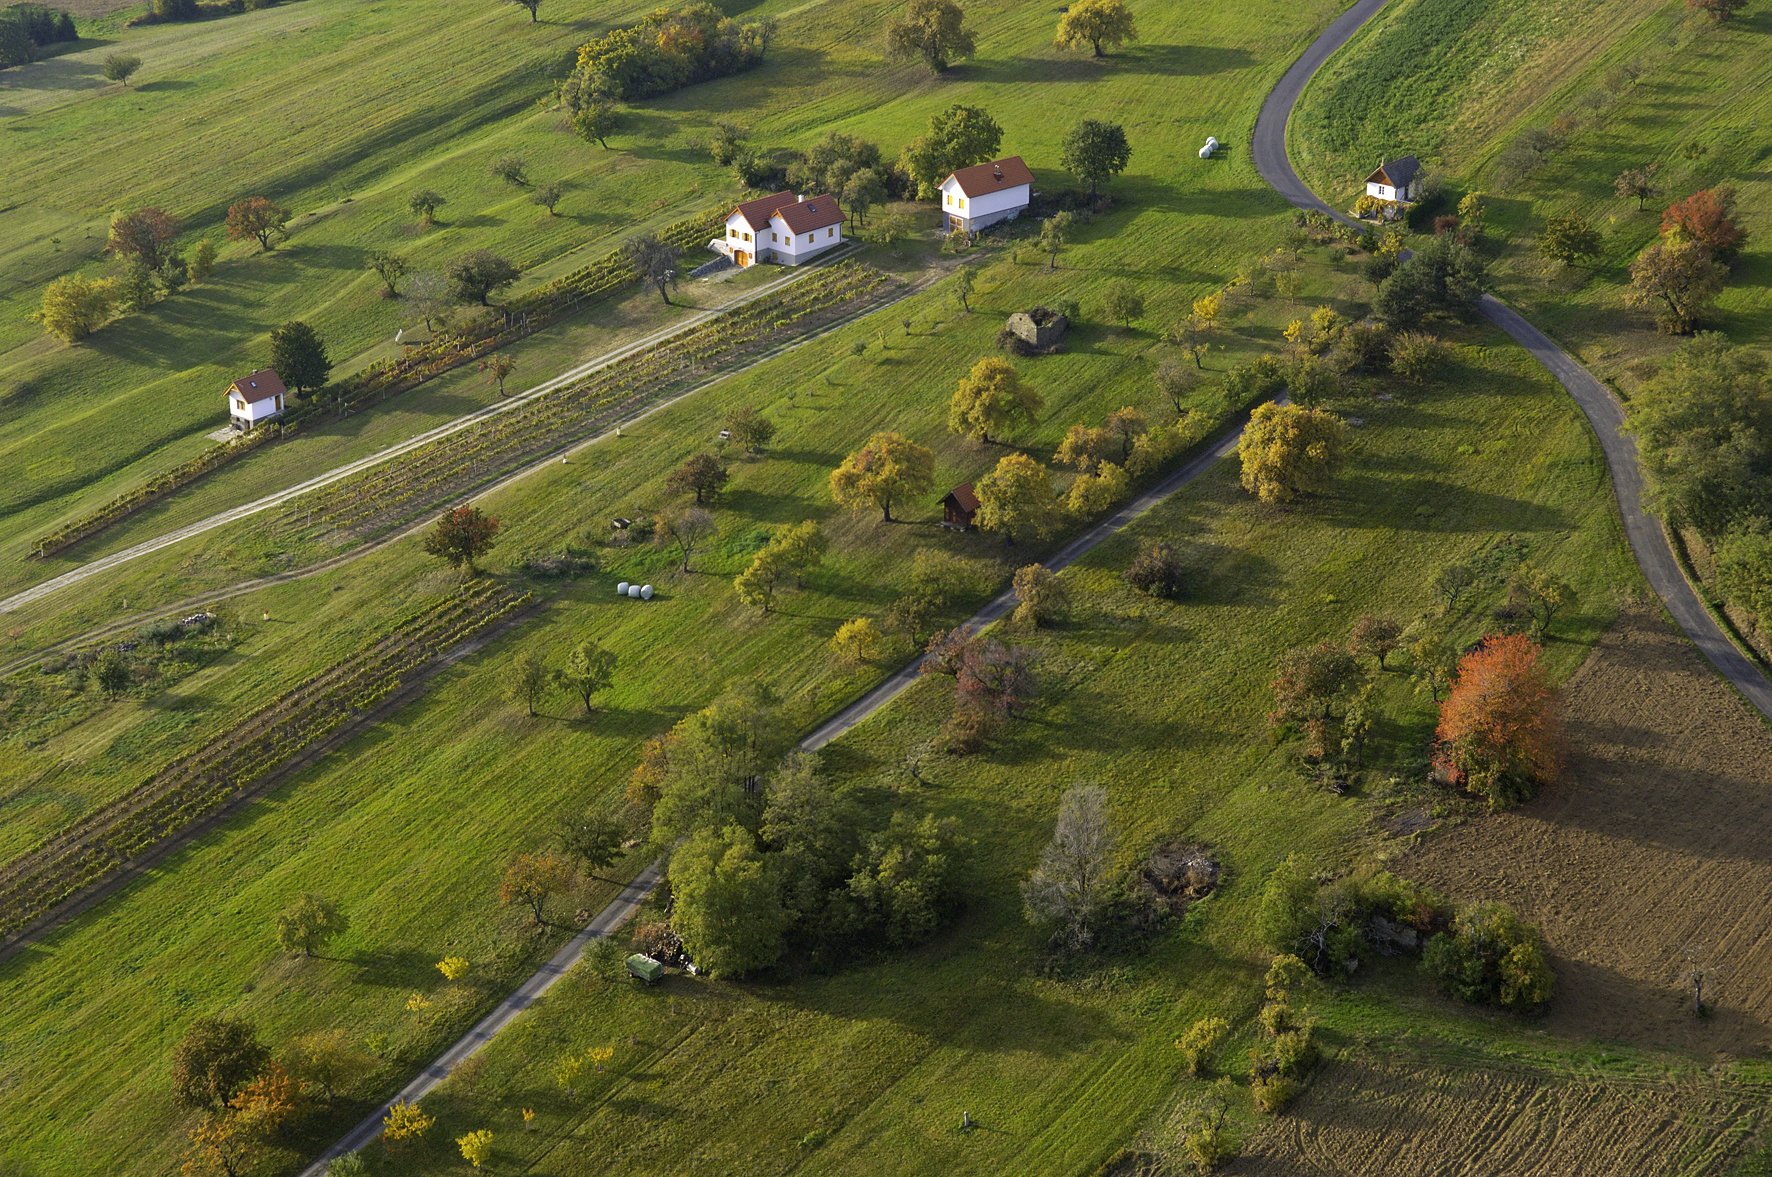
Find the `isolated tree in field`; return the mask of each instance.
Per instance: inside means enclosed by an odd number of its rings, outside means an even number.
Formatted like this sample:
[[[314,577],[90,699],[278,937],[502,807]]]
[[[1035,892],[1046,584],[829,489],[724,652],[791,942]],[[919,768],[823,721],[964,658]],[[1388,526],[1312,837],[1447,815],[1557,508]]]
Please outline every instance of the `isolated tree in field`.
[[[846,664],[856,666],[874,662],[879,658],[885,647],[885,637],[877,623],[867,617],[857,617],[844,622],[834,633],[830,643],[832,651]]]
[[[538,23],[538,11],[542,0],[511,0],[511,2],[526,10],[531,17],[532,23]]]
[[[499,901],[506,906],[523,906],[529,909],[534,925],[545,925],[545,904],[550,895],[571,886],[572,874],[569,864],[557,855],[547,852],[519,853],[506,868],[499,887]]]
[[[408,210],[421,218],[421,222],[427,227],[435,223],[437,210],[447,203],[447,198],[434,190],[424,189],[412,194],[408,201]]]
[[[744,151],[747,137],[746,129],[735,123],[724,119],[715,121],[714,131],[709,141],[710,156],[717,166],[730,167]]]
[[[1449,929],[1432,937],[1422,951],[1422,968],[1446,993],[1471,1003],[1487,1003],[1522,1012],[1538,1008],[1551,998],[1556,977],[1544,951],[1541,935],[1504,904],[1492,902],[1466,906],[1455,915]]]
[[[713,514],[704,508],[696,506],[684,506],[660,513],[655,517],[654,543],[662,547],[676,547],[680,558],[680,571],[691,572],[690,563],[693,552],[715,533],[717,526]]]
[[[180,1167],[181,1177],[238,1177],[255,1171],[263,1160],[264,1144],[258,1133],[240,1116],[226,1109],[209,1113],[188,1133],[188,1146]]]
[[[1459,654],[1456,648],[1440,633],[1430,630],[1420,634],[1408,646],[1411,663],[1411,676],[1418,690],[1425,690],[1436,704],[1440,701],[1443,692],[1450,684],[1455,673]]]
[[[200,1018],[192,1023],[174,1050],[172,1058],[171,1079],[174,1100],[182,1109],[221,1108],[244,1086],[263,1071],[270,1059],[269,1051],[261,1044],[253,1026],[244,1020],[226,1016]]]
[[[527,176],[527,163],[520,155],[508,154],[495,159],[489,169],[492,175],[513,186],[527,186],[529,182]]]
[[[532,202],[545,209],[550,217],[557,216],[556,209],[565,192],[564,185],[556,181],[547,181],[537,186],[531,196]]]
[[[1686,334],[1692,331],[1697,321],[1711,309],[1721,292],[1726,271],[1705,246],[1694,240],[1664,238],[1646,247],[1630,267],[1631,285],[1624,297],[1628,306],[1654,309],[1660,329],[1669,334]]]
[[[502,256],[485,249],[477,249],[461,256],[450,263],[446,271],[451,293],[458,300],[488,306],[490,295],[516,280],[520,273],[519,268]]]
[[[435,1117],[423,1111],[419,1103],[396,1100],[389,1108],[383,1119],[382,1137],[385,1143],[396,1144],[411,1140],[422,1139],[424,1135],[435,1123]]]
[[[1702,12],[1716,22],[1724,22],[1734,17],[1746,4],[1747,0],[1686,0],[1687,7],[1695,11]]]
[[[291,389],[303,396],[324,386],[329,378],[331,363],[326,346],[314,329],[303,321],[291,321],[273,330],[270,337],[270,365]]]
[[[721,829],[704,828],[696,831],[671,854],[669,870],[673,899],[671,925],[693,957],[713,977],[734,977],[773,965],[780,957],[790,916],[781,900],[779,882],[758,849],[753,833],[734,822]]]
[[[229,238],[233,240],[255,239],[261,245],[261,251],[267,252],[273,249],[273,237],[287,237],[286,226],[291,216],[290,212],[266,198],[255,196],[237,202],[229,207],[226,217],[226,227]]]
[[[1074,222],[1074,216],[1070,212],[1061,210],[1042,220],[1038,237],[1038,245],[1041,251],[1047,255],[1049,260],[1049,270],[1056,270],[1058,255],[1066,243],[1069,232]]]
[[[107,80],[127,85],[130,79],[139,69],[142,63],[138,56],[125,53],[113,53],[106,56],[102,63],[103,75]]]
[[[1403,626],[1393,618],[1372,614],[1364,614],[1356,622],[1351,632],[1349,645],[1352,653],[1374,657],[1380,671],[1387,670],[1387,658],[1402,642]]]
[[[1069,611],[1069,596],[1064,584],[1054,572],[1038,563],[1026,565],[1016,571],[1012,581],[1012,587],[1018,603],[1011,617],[1016,624],[1032,629],[1046,622],[1061,620]]]
[[[607,137],[616,133],[621,129],[623,118],[621,110],[617,104],[607,99],[591,99],[573,112],[572,121],[575,131],[587,142],[594,142],[608,151]]]
[[[557,686],[581,699],[586,715],[593,714],[592,699],[595,694],[608,688],[612,683],[617,660],[615,654],[590,638],[576,644],[568,655],[565,664],[552,672],[552,680]]]
[[[590,811],[561,819],[556,830],[556,836],[563,854],[591,877],[603,878],[602,874],[620,860],[627,832],[620,821],[598,811]]]
[[[889,22],[886,29],[888,46],[893,56],[905,59],[921,59],[933,73],[943,73],[955,59],[970,57],[977,47],[972,32],[964,26],[964,11],[952,0],[909,0],[903,13]]]
[[[1492,808],[1503,808],[1529,798],[1538,786],[1555,780],[1560,766],[1560,729],[1557,697],[1539,665],[1540,648],[1524,634],[1494,635],[1461,659],[1453,687],[1442,705],[1436,735],[1436,765],[1456,783],[1489,799]]]
[[[1058,24],[1055,45],[1061,49],[1074,49],[1089,45],[1097,58],[1105,56],[1103,46],[1116,47],[1137,37],[1133,15],[1122,0],[1077,0],[1064,11]]]
[[[118,213],[111,221],[106,249],[120,259],[137,261],[149,270],[158,272],[164,269],[172,254],[173,244],[180,230],[180,224],[162,209],[155,207],[144,207],[129,214]]]
[[[275,918],[275,929],[279,945],[287,952],[299,952],[302,956],[311,958],[331,941],[349,930],[349,920],[334,901],[314,893],[305,893]]]
[[[406,298],[412,310],[423,322],[427,331],[434,330],[434,323],[444,318],[454,304],[447,279],[442,274],[432,271],[421,271],[413,276],[408,286]]]
[[[1180,555],[1171,543],[1147,538],[1141,541],[1139,551],[1127,567],[1125,578],[1135,589],[1157,598],[1169,599],[1179,596],[1184,586],[1185,572]]]
[[[1577,601],[1576,589],[1565,580],[1529,561],[1524,561],[1515,568],[1508,581],[1508,604],[1526,612],[1531,617],[1534,636],[1541,641],[1547,637],[1553,618],[1563,609],[1573,607]]]
[[[32,317],[49,332],[68,343],[79,342],[105,325],[115,314],[120,297],[117,280],[109,278],[89,279],[77,274],[68,274],[53,280],[45,290],[39,310]]]
[[[745,404],[733,409],[726,420],[725,427],[730,439],[748,453],[757,453],[767,448],[777,432],[773,421],[763,415],[755,405]]]
[[[630,237],[623,245],[624,255],[637,276],[655,286],[665,304],[670,305],[668,285],[675,277],[680,251],[661,240],[656,234],[647,233]]]
[[[1474,570],[1466,564],[1456,563],[1443,567],[1435,576],[1431,586],[1434,594],[1440,601],[1442,613],[1449,611],[1463,593],[1474,585],[1478,579]]]
[[[546,693],[548,685],[548,673],[541,659],[532,653],[526,651],[519,654],[505,669],[501,677],[501,692],[508,701],[524,706],[529,717],[536,717],[538,705]]]
[[[838,505],[851,510],[879,509],[884,522],[892,522],[892,504],[928,495],[934,486],[934,453],[895,432],[880,432],[871,436],[863,447],[848,456],[830,475],[829,484],[832,498]]]
[[[918,183],[920,196],[931,198],[936,186],[949,172],[994,158],[1001,144],[1002,128],[983,108],[956,103],[930,116],[926,132],[905,147],[901,159],[903,167]]]
[[[476,1129],[455,1139],[459,1153],[472,1169],[480,1170],[493,1154],[494,1133],[488,1129]],[[540,0],[514,0],[518,3],[530,8],[533,14],[534,8],[539,6]]]
[[[948,423],[951,432],[990,445],[993,432],[1000,432],[1016,422],[1031,425],[1045,403],[1039,393],[1023,382],[1014,367],[1007,361],[998,357],[986,357],[979,360],[959,383],[950,401]]]
[[[498,520],[470,503],[445,513],[425,539],[423,551],[446,561],[451,567],[473,573],[476,569],[476,561],[493,547],[500,524]]]
[[[309,1085],[318,1088],[329,1103],[340,1091],[367,1077],[375,1068],[376,1060],[357,1045],[352,1037],[340,1028],[307,1032],[292,1040],[282,1053],[283,1064],[291,1075]]]
[[[1120,125],[1088,117],[1075,125],[1061,143],[1061,164],[1087,187],[1089,196],[1094,198],[1101,186],[1124,171],[1128,164],[1130,152],[1124,130]]]
[[[1256,407],[1238,442],[1242,486],[1262,502],[1270,504],[1290,502],[1298,496],[1325,491],[1345,459],[1348,429],[1342,420],[1325,410],[1268,402]]]
[[[368,267],[383,281],[383,296],[387,298],[399,298],[398,282],[409,272],[408,263],[398,255],[387,251],[378,251],[371,254],[368,260]]]
[[[1702,190],[1668,207],[1662,216],[1661,231],[1664,237],[1694,241],[1707,248],[1715,259],[1726,264],[1736,256],[1747,240],[1747,235],[1733,218],[1736,191],[1728,185]]]
[[[1092,943],[1098,922],[1118,885],[1111,866],[1117,838],[1109,814],[1106,790],[1100,787],[1077,785],[1065,790],[1052,838],[1034,871],[1021,886],[1027,918],[1036,925],[1052,929],[1064,945],[1071,950],[1084,950]]]
[[[954,295],[963,312],[969,314],[971,310],[969,301],[974,289],[976,281],[976,271],[970,266],[961,266],[955,274],[955,282]]]
[[[1361,677],[1360,670],[1353,656],[1343,647],[1327,642],[1311,646],[1293,648],[1283,654],[1277,664],[1275,676],[1270,684],[1276,707],[1269,715],[1270,724],[1297,724],[1306,734],[1308,756],[1320,758],[1327,753],[1330,724],[1334,721],[1337,707],[1352,694]]]
[[[1159,361],[1153,373],[1153,383],[1159,393],[1171,406],[1178,420],[1184,415],[1186,401],[1197,385],[1199,378],[1194,370],[1188,369],[1173,357],[1166,357]]]
[[[506,382],[515,369],[516,363],[514,358],[502,352],[497,352],[483,359],[477,367],[488,383],[496,389],[499,397],[503,398],[506,394]]]
[[[1644,211],[1648,201],[1660,195],[1660,189],[1654,181],[1659,165],[1652,163],[1626,169],[1618,174],[1614,181],[1615,192],[1622,198],[1637,198],[1639,211]]]
[[[205,238],[198,241],[194,248],[188,270],[188,277],[192,283],[206,282],[213,273],[216,260],[216,246],[212,240]]]
[[[1601,235],[1588,218],[1578,211],[1572,210],[1548,216],[1538,240],[1539,251],[1546,257],[1567,267],[1576,265],[1582,260],[1598,257],[1602,247]]]
[[[1134,321],[1144,314],[1145,306],[1144,300],[1135,287],[1125,280],[1115,280],[1109,284],[1103,294],[1102,305],[1103,315],[1108,321],[1118,323],[1127,330],[1131,330]]]
[[[729,473],[713,454],[703,452],[692,456],[670,475],[666,483],[667,488],[674,493],[693,493],[695,504],[702,505],[713,502],[729,481]]]
[[[975,519],[981,530],[1002,535],[1007,544],[1044,537],[1057,524],[1057,502],[1046,467],[1025,454],[1012,453],[1004,456],[990,473],[978,480],[975,490],[980,504]]]

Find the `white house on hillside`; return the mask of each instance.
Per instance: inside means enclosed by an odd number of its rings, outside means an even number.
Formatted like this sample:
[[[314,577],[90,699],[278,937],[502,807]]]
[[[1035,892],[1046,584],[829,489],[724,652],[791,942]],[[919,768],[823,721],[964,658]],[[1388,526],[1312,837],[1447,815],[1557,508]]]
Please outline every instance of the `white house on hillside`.
[[[768,260],[794,266],[843,243],[844,215],[834,198],[826,193],[806,199],[787,190],[738,204],[726,219],[725,237],[711,243],[713,248],[731,258],[741,268]]]
[[[268,368],[232,382],[226,391],[231,423],[235,429],[247,430],[264,421],[278,418],[284,413],[287,390],[283,381],[275,371]]]
[[[1417,157],[1411,155],[1387,162],[1382,161],[1377,169],[1366,178],[1366,194],[1378,200],[1408,202],[1414,199],[1421,171]]]
[[[1019,155],[956,170],[941,182],[942,208],[949,227],[962,229],[969,233],[999,222],[1017,217],[1030,204],[1033,176]]]

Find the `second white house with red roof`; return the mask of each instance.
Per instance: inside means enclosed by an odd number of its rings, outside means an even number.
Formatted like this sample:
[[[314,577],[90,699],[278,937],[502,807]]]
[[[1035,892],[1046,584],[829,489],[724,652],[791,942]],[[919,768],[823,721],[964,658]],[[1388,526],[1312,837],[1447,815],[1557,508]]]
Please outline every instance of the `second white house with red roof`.
[[[726,220],[724,237],[711,243],[714,249],[729,257],[742,268],[767,260],[790,265],[800,264],[843,243],[844,215],[834,198],[827,194],[806,198],[787,190],[737,204]]]
[[[958,228],[970,233],[991,225],[1018,217],[1030,204],[1033,176],[1019,155],[998,160],[956,170],[941,183],[942,209],[950,229]]]

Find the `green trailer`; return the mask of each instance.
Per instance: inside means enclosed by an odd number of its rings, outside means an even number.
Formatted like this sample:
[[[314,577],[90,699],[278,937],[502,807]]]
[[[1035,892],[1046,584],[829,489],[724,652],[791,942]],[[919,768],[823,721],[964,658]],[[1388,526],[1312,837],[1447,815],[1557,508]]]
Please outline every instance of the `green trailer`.
[[[626,967],[629,975],[648,984],[654,983],[665,975],[665,968],[661,962],[649,956],[636,953],[626,958]]]

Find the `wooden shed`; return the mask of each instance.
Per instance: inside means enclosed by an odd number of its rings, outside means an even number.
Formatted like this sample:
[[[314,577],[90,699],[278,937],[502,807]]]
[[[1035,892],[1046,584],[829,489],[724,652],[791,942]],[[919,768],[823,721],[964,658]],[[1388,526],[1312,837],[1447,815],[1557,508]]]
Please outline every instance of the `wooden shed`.
[[[943,525],[965,531],[973,526],[974,517],[979,507],[979,502],[971,482],[966,482],[955,487],[941,500],[944,510]]]

